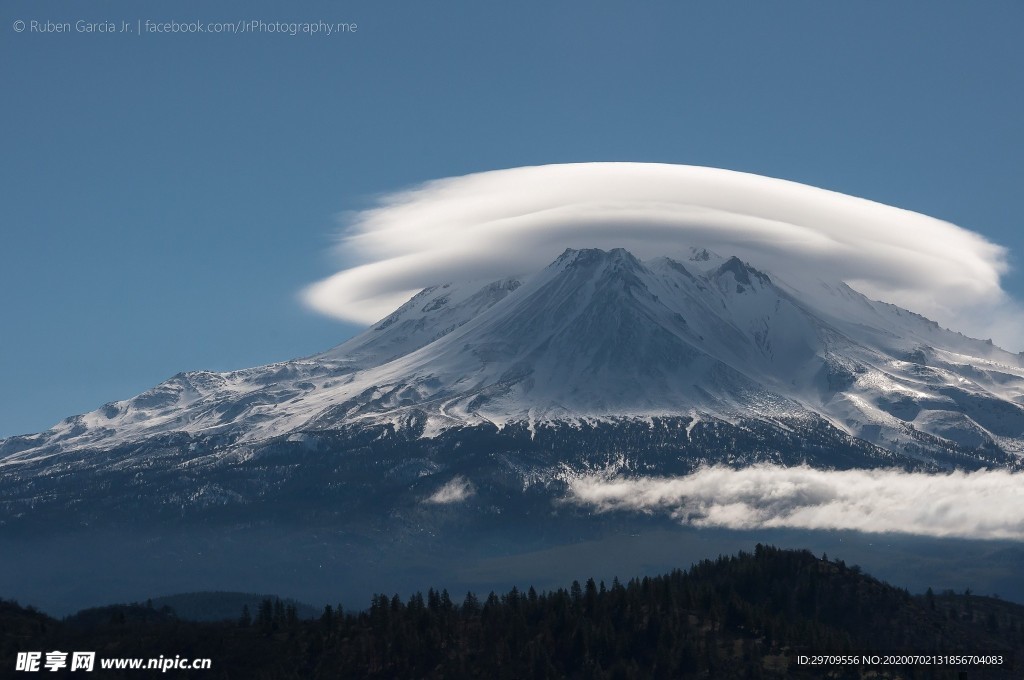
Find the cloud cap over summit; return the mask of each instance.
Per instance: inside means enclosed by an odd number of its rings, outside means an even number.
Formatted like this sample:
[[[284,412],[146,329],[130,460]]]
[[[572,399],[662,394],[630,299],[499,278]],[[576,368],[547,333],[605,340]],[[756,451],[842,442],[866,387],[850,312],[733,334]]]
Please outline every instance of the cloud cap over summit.
[[[626,248],[641,258],[680,255],[691,245],[735,254],[777,275],[845,281],[868,296],[897,304],[974,336],[991,337],[1016,350],[1024,330],[1013,316],[1020,308],[1002,289],[999,277],[1007,271],[1007,250],[964,228],[914,212],[794,182],[727,170],[692,166],[642,163],[582,163],[513,168],[437,180],[381,197],[376,207],[348,216],[337,249],[348,267],[304,290],[303,299],[312,309],[340,318],[368,324],[384,316],[418,290],[437,283],[528,274],[537,271],[566,248]]]

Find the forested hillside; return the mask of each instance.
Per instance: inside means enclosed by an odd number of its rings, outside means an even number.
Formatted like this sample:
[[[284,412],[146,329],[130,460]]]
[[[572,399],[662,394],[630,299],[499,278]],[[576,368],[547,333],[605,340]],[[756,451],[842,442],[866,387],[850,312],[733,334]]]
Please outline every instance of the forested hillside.
[[[405,599],[378,594],[366,610],[363,603],[327,606],[317,620],[300,619],[294,605],[266,599],[254,612],[246,608],[234,621],[198,623],[180,620],[168,609],[154,610],[141,605],[113,606],[59,621],[7,601],[0,608],[0,675],[13,674],[16,651],[95,650],[98,657],[181,657],[213,659],[211,671],[169,671],[164,677],[253,678],[527,678],[700,678],[864,677],[941,678],[1020,678],[1024,647],[1024,607],[987,596],[948,593],[913,596],[862,573],[858,568],[812,554],[758,545],[754,552],[702,562],[685,571],[609,583],[587,580],[553,592],[514,589],[501,595],[455,597],[432,589]],[[869,653],[1003,655],[1003,665],[800,665],[798,657],[825,654],[863,655]],[[102,677],[139,677],[139,671],[103,671]]]

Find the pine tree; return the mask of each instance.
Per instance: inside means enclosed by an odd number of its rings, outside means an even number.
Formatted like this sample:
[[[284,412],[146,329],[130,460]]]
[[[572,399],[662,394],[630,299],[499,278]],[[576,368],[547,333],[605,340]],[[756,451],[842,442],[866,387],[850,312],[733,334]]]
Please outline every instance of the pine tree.
[[[273,625],[273,603],[270,598],[266,598],[261,601],[258,616],[258,623],[261,629],[265,632],[271,632]]]

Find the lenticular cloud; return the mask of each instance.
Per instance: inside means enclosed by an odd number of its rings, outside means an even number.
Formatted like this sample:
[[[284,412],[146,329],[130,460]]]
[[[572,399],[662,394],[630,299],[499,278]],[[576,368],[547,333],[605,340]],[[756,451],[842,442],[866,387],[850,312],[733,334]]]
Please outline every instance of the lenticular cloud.
[[[586,163],[515,168],[438,180],[382,197],[376,207],[350,216],[338,247],[349,267],[303,291],[306,303],[322,313],[367,324],[387,314],[421,288],[440,283],[529,274],[547,265],[566,247],[626,248],[641,258],[669,255],[684,258],[690,245],[740,257],[781,277],[841,279],[869,296],[906,307],[952,327],[980,336],[994,329],[993,319],[1012,304],[999,285],[1006,268],[1006,250],[961,227],[913,212],[793,182],[726,170],[680,165],[632,163]],[[1011,345],[1017,342],[1016,328],[996,332]]]
[[[960,537],[982,539],[1024,539],[1024,475],[1001,470],[936,474],[910,473],[893,470],[865,470],[825,471],[804,466],[788,468],[769,465],[759,465],[738,470],[712,466],[680,478],[619,478],[594,475],[569,480],[569,501],[601,511],[624,510],[668,514],[681,522],[697,526],[737,529],[780,528],[819,529],[843,529],[874,533],[900,533],[939,537]]]

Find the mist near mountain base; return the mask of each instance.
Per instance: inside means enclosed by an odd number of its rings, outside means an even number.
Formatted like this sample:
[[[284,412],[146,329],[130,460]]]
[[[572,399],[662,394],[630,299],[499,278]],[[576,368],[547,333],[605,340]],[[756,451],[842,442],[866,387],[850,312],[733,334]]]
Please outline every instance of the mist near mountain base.
[[[180,593],[203,591],[246,591],[291,597],[316,607],[341,603],[348,610],[366,609],[375,593],[408,595],[431,588],[446,588],[457,599],[470,590],[484,598],[489,591],[501,592],[512,587],[554,589],[591,577],[606,581],[653,575],[740,550],[751,551],[756,543],[805,549],[863,567],[868,573],[915,592],[969,588],[980,594],[996,593],[1012,601],[1024,601],[1019,569],[1024,553],[1019,543],[892,535],[882,536],[853,532],[776,529],[734,530],[680,526],[652,518],[634,518],[572,541],[504,540],[496,547],[488,537],[440,534],[418,551],[384,536],[373,540],[302,527],[192,528],[153,534],[131,530],[78,532],[18,539],[0,536],[0,592],[55,616],[67,615],[85,607],[134,602]]]
[[[754,465],[746,468],[706,467],[688,476],[627,478],[591,475],[570,479],[570,501],[603,512],[622,510],[667,514],[685,524],[743,530],[776,528],[854,530],[867,533],[894,533],[936,537],[1023,540],[1024,536],[1024,475],[1003,470],[985,470],[939,474],[912,473],[883,469],[820,470],[805,466]]]

